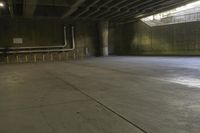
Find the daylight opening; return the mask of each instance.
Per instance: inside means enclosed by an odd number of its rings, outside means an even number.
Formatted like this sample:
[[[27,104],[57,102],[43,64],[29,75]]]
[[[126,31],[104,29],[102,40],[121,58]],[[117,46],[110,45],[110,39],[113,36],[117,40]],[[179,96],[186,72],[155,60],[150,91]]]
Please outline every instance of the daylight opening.
[[[200,0],[199,1],[190,3],[190,4],[185,5],[171,10],[156,14],[143,18],[141,20],[150,26],[155,26],[166,25],[180,23],[185,23],[189,22],[200,21]]]

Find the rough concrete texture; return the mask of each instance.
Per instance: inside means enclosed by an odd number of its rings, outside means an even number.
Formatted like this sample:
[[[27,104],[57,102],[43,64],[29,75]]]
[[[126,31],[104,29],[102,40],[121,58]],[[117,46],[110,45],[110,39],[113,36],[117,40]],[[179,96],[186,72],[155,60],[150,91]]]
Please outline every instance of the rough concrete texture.
[[[109,27],[108,29],[109,25],[109,22],[107,21],[103,21],[99,23],[99,36],[100,40],[99,38],[101,47],[101,52],[103,56],[108,56],[109,55],[108,46],[108,39],[109,35],[108,37],[109,31]]]
[[[115,48],[113,53],[120,55],[128,55],[126,54],[133,55],[200,55],[200,41],[199,37],[200,31],[200,22],[195,22],[178,24],[168,25],[163,26],[151,27],[140,21],[140,22],[131,23],[122,25],[116,25],[118,26],[110,25],[109,45],[111,45]]]
[[[200,127],[200,58],[162,57],[108,57],[106,58],[96,58],[79,61],[74,61],[66,63],[33,64],[19,65],[1,65],[0,74],[0,133],[20,133],[24,132],[33,133],[109,133],[200,133]]]
[[[0,54],[0,63],[22,63],[37,62],[56,61],[78,59],[82,58],[86,56],[91,56],[98,55],[100,49],[98,49],[99,45],[98,40],[98,30],[95,22],[91,21],[86,21],[72,22],[64,21],[53,19],[0,19],[0,48],[5,47],[3,48],[18,47],[26,47],[49,46],[60,46],[64,45],[64,26],[68,27],[66,31],[67,36],[67,40],[68,48],[72,47],[71,32],[70,28],[72,24],[75,28],[75,41],[76,49],[73,51],[64,53],[62,52],[36,53],[16,54],[7,54],[5,49],[5,54]],[[23,44],[13,44],[13,38],[23,38]]]
[[[75,28],[75,37],[76,49],[81,51],[86,49],[87,47],[88,51],[88,56],[93,56],[97,53],[96,48],[98,44],[98,36],[97,32],[96,23],[93,21],[85,21],[73,22],[63,21],[56,19],[0,19],[0,47],[4,47],[8,48],[13,47],[26,47],[47,46],[60,46],[64,45],[64,26],[68,27],[67,28],[67,39],[68,47],[70,47],[71,43],[71,34],[70,27],[72,24]],[[13,42],[13,38],[23,38],[23,44],[14,44]]]
[[[67,52],[59,52],[41,53],[36,53],[18,54],[4,54],[0,55],[0,64],[15,64],[30,63],[34,63],[49,62],[66,61],[73,60],[77,60],[82,59],[88,56],[85,51],[85,49],[75,49],[75,50]]]

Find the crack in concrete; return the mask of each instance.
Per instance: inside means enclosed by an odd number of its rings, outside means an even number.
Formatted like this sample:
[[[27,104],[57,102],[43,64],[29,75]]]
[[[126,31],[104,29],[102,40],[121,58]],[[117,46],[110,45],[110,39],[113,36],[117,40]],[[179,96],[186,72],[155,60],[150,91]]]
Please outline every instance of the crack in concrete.
[[[129,120],[120,114],[116,112],[110,108],[99,101],[86,93],[85,92],[81,90],[77,87],[69,82],[57,76],[51,72],[50,72],[46,70],[48,73],[49,74],[53,76],[54,78],[60,81],[61,81],[67,85],[71,87],[75,90],[81,93],[97,103],[106,109],[114,114],[127,122],[139,130],[144,133],[148,133],[147,131],[138,125]]]

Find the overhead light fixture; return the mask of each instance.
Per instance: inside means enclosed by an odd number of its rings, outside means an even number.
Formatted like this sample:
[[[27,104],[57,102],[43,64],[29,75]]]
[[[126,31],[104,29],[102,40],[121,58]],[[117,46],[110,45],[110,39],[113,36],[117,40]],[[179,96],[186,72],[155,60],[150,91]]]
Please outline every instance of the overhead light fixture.
[[[0,7],[4,7],[4,3],[2,2],[0,2]]]

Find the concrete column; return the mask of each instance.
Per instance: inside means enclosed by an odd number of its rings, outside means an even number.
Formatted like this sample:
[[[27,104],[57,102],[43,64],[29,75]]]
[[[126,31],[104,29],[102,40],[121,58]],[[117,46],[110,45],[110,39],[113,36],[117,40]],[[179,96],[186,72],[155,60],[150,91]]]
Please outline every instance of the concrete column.
[[[107,21],[103,21],[99,23],[99,36],[100,40],[99,38],[101,47],[101,52],[102,56],[108,56],[109,55],[108,48],[108,40],[109,28],[108,30],[109,22]]]

